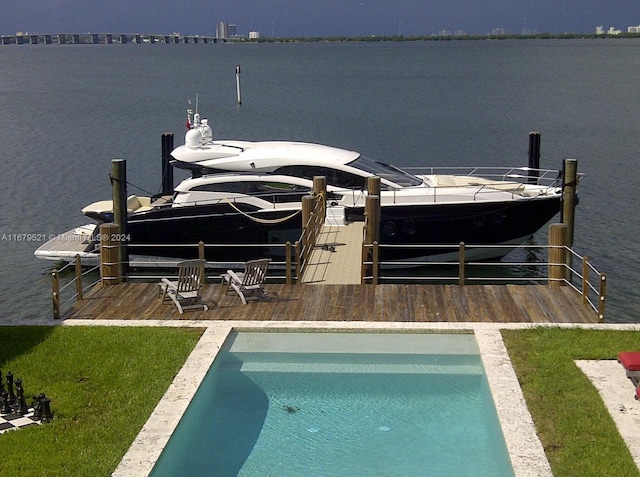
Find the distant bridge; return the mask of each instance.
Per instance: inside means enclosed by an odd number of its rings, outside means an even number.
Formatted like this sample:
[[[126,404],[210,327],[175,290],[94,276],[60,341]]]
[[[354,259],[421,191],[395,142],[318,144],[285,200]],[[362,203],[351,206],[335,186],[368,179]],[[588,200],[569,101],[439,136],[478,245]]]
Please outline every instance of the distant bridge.
[[[187,36],[175,34],[168,35],[156,34],[124,33],[57,33],[53,34],[33,34],[11,35],[2,35],[0,43],[4,45],[13,44],[115,44],[138,43],[159,43],[172,44],[223,43],[242,40],[244,38],[219,38],[210,36],[192,35]]]

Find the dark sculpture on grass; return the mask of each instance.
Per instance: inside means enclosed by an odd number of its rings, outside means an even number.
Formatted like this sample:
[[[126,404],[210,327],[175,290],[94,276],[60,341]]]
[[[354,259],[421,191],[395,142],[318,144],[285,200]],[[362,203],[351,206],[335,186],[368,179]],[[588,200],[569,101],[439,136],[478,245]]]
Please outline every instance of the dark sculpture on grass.
[[[29,414],[30,409],[25,398],[23,384],[21,378],[14,380],[12,372],[7,372],[5,376],[7,388],[5,390],[1,370],[0,372],[0,414],[6,415],[9,414],[15,414],[23,416]],[[53,417],[50,404],[51,400],[43,393],[33,397],[32,405],[33,413],[31,419],[43,422],[50,422]]]

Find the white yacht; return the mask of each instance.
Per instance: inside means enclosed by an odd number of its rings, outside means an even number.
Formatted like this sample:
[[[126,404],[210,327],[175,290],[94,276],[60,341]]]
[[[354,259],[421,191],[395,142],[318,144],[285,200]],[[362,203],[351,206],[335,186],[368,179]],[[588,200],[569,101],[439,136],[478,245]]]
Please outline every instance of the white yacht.
[[[131,254],[177,258],[193,257],[194,251],[185,244],[234,244],[239,247],[207,248],[207,259],[211,261],[237,261],[267,256],[278,260],[284,248],[268,246],[298,240],[301,232],[301,196],[311,193],[313,176],[325,176],[327,183],[327,204],[344,223],[363,220],[367,177],[378,176],[381,180],[381,204],[380,239],[382,244],[418,245],[423,244],[504,244],[516,246],[529,238],[559,212],[562,193],[560,172],[523,169],[476,168],[445,174],[433,169],[418,174],[361,156],[358,152],[317,144],[280,141],[255,142],[231,140],[214,140],[210,126],[196,114],[192,126],[185,135],[185,143],[172,151],[173,166],[192,170],[192,177],[181,182],[171,195],[162,197],[130,197],[127,230]],[[83,209],[84,214],[99,223],[112,221],[113,217],[111,200],[91,204]],[[383,260],[421,260],[429,254],[423,249],[397,248],[384,250]],[[37,257],[56,260],[65,259],[65,253],[57,244],[47,243],[35,252]],[[494,249],[481,258],[494,258],[507,254],[509,249]]]

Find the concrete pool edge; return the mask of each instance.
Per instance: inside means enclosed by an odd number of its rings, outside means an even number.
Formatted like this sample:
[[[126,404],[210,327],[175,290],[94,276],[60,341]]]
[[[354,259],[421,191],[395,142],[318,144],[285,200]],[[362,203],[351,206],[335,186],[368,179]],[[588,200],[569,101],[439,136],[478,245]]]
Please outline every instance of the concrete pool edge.
[[[528,408],[499,329],[491,330],[478,330],[474,331],[498,416],[516,477],[552,477],[552,472],[541,442],[538,437],[533,420]]]
[[[538,324],[450,323],[326,322],[248,322],[234,321],[222,322],[145,320],[137,321],[126,320],[118,321],[75,320],[64,324],[71,326],[156,326],[204,328],[205,332],[164,396],[158,404],[112,475],[119,477],[140,476],[149,474],[221,346],[230,331],[280,330],[293,331],[357,331],[402,332],[474,332],[476,336],[515,473],[516,477],[552,475],[546,456],[535,431],[533,423],[501,337],[500,330],[531,328],[546,326]],[[566,325],[553,327],[633,330],[638,330],[638,326],[601,324],[596,326]]]
[[[207,327],[197,344],[146,422],[116,469],[112,476],[142,476],[150,473],[172,434],[179,422],[231,329],[220,329],[213,327]]]

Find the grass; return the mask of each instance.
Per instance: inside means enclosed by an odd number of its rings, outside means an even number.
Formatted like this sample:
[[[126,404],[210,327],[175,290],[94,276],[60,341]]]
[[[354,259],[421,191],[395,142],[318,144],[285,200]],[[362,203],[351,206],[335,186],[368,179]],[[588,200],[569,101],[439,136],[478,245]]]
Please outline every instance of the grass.
[[[115,468],[199,339],[203,330],[162,328],[71,327],[0,327],[0,368],[4,375],[9,371],[22,380],[28,403],[33,395],[43,392],[50,398],[54,419],[49,424],[0,435],[0,476],[109,476]]]
[[[552,468],[554,477],[615,477],[640,476],[628,450],[596,389],[573,361],[580,359],[616,359],[619,351],[640,349],[640,332],[600,331],[573,329],[540,328],[525,330],[503,330],[502,334],[539,435]]]

